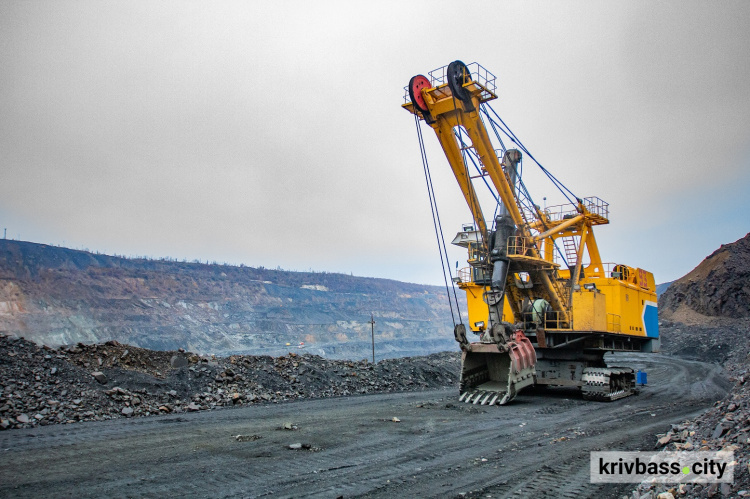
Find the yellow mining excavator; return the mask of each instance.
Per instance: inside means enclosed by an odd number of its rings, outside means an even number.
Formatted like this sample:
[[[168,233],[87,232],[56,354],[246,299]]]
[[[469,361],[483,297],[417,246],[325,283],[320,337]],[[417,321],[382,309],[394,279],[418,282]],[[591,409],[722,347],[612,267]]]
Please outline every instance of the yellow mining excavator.
[[[448,275],[466,294],[468,306],[468,330],[460,315],[453,332],[463,352],[459,400],[475,404],[506,404],[523,388],[532,385],[579,387],[585,399],[610,401],[635,393],[635,374],[632,368],[607,366],[603,356],[608,352],[658,352],[659,342],[655,281],[651,272],[619,263],[603,263],[592,228],[609,223],[609,205],[597,197],[578,198],[536,160],[487,102],[496,99],[496,77],[477,63],[452,62],[427,74],[414,76],[405,89],[404,108],[414,114],[431,202],[435,200],[420,123],[424,121],[434,130],[474,220],[464,225],[452,243],[468,250],[468,267]],[[534,203],[521,177],[524,153],[539,167],[569,202],[559,205],[541,207]],[[494,199],[492,217],[488,220],[481,206],[478,190],[487,187],[483,200]],[[504,148],[503,137],[512,142],[516,148]],[[467,340],[467,331],[479,336],[478,341]],[[440,254],[448,262],[444,242]],[[439,214],[436,220],[436,232],[440,237]]]

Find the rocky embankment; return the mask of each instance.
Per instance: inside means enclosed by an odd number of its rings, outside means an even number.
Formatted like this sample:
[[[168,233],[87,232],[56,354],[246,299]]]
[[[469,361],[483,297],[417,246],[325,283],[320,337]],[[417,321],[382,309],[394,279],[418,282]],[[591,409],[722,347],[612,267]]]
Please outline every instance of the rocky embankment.
[[[183,351],[151,351],[114,342],[88,345],[80,344],[55,349],[37,345],[24,339],[0,334],[0,429],[28,428],[33,426],[206,410],[250,404],[275,403],[288,400],[402,391],[416,391],[432,388],[457,386],[460,358],[458,353],[443,353],[420,357],[385,360],[376,363],[330,360],[315,355],[291,353],[281,357],[237,355],[226,357],[201,356]]]
[[[124,258],[33,243],[0,239],[0,333],[15,335],[52,346],[86,343],[103,343],[111,340],[153,350],[175,350],[182,347],[194,352],[227,356],[232,354],[279,355],[304,344],[304,350],[329,358],[362,358],[369,355],[371,340],[370,317],[374,314],[377,358],[423,355],[452,348],[454,343],[445,288],[334,273],[298,272],[206,263]]]
[[[663,353],[722,364],[734,386],[725,399],[717,401],[710,410],[694,420],[674,424],[663,433],[656,435],[656,449],[679,450],[733,451],[736,463],[734,484],[720,484],[665,486],[643,484],[631,494],[633,499],[667,499],[679,497],[703,498],[726,497],[750,497],[750,235],[734,243],[723,245],[687,275],[671,284],[659,302]]]
[[[733,243],[723,245],[705,259],[692,271],[671,284],[660,298],[659,307],[668,317],[685,309],[707,316],[716,317],[740,318],[750,316],[750,233],[743,238]]]

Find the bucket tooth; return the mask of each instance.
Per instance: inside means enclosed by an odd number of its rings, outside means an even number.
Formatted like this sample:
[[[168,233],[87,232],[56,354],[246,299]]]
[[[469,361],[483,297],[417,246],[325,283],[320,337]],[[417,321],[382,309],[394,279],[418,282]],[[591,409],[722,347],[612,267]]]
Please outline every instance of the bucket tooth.
[[[488,405],[492,406],[493,405],[495,404],[500,394],[496,393],[495,393],[490,401]]]
[[[464,401],[464,399],[468,396],[470,392],[466,391],[467,392],[462,393],[459,398],[459,401]]]
[[[499,403],[499,405],[504,405],[514,398],[515,397],[511,396],[509,392],[504,392],[502,395],[502,397]]]
[[[483,391],[479,391],[474,399],[472,403],[475,405],[477,404],[484,393]]]
[[[486,404],[488,400],[492,395],[492,393],[490,392],[486,394],[486,395],[481,401],[480,405],[486,405]]]

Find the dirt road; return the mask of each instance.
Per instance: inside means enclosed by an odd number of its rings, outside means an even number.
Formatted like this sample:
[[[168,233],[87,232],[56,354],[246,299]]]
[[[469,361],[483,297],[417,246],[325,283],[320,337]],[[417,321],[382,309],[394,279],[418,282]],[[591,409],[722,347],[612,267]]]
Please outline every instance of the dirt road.
[[[652,450],[655,433],[698,413],[722,397],[728,387],[718,366],[655,355],[630,354],[613,357],[609,364],[633,366],[648,371],[649,384],[640,395],[609,403],[584,402],[576,391],[554,389],[521,395],[510,405],[496,408],[460,404],[454,390],[310,400],[190,414],[41,427],[0,433],[0,497],[283,497],[287,496],[348,497],[455,497],[460,493],[483,497],[619,497],[623,490],[590,485],[588,468],[590,450]],[[309,444],[311,449],[289,450],[289,444]],[[261,437],[244,441],[235,440],[236,435]],[[283,429],[285,423],[293,423],[298,429]]]

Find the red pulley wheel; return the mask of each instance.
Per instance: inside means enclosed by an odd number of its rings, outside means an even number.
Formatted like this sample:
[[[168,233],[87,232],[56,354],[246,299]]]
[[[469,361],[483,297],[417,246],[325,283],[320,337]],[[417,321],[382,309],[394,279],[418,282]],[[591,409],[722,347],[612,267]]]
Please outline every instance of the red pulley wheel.
[[[421,91],[424,89],[428,89],[432,86],[429,79],[422,75],[417,75],[412,77],[409,83],[409,94],[411,101],[417,109],[423,113],[428,111],[428,109]]]

